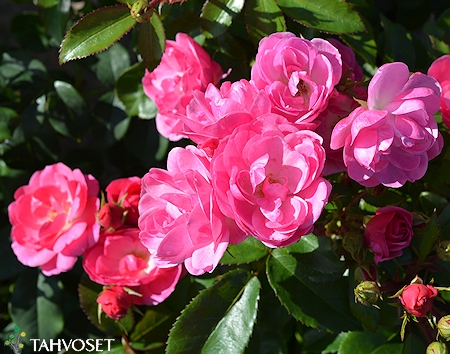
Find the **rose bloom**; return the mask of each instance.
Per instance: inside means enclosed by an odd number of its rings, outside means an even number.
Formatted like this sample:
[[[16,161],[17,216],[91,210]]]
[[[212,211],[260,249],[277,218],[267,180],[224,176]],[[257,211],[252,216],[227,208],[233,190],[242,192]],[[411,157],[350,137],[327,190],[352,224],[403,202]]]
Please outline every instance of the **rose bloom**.
[[[106,313],[107,316],[113,319],[117,320],[125,316],[132,304],[131,297],[122,287],[118,286],[113,286],[113,287],[103,290],[98,297],[96,302],[101,305],[102,311]]]
[[[273,112],[282,115],[292,122],[298,124],[311,123],[326,107],[329,98],[341,77],[342,66],[341,57],[338,50],[325,39],[315,38],[310,41],[306,39],[297,37],[293,34],[288,32],[278,32],[264,38],[260,41],[255,63],[251,70],[251,80],[258,89],[265,90],[273,105]]]
[[[320,176],[324,165],[325,153],[321,144],[322,140],[320,136],[309,130],[300,130],[283,117],[272,113],[261,116],[259,120],[236,128],[231,136],[221,141],[212,159],[213,183],[221,210],[229,217],[234,219],[244,232],[255,237],[269,247],[283,247],[298,241],[300,237],[313,231],[313,224],[319,217],[331,191],[331,184]]]
[[[187,271],[194,275],[198,275],[213,271],[222,257],[229,243],[239,243],[244,236],[238,229],[232,220],[227,219],[218,208],[211,183],[210,164],[210,159],[205,152],[193,146],[188,146],[184,149],[176,147],[170,151],[167,162],[167,170],[153,168],[142,178],[142,193],[139,205],[140,216],[139,220],[140,236],[142,242],[150,251],[155,260],[156,265],[160,267],[172,267],[184,262]]]
[[[183,271],[182,266],[179,266],[167,269],[158,268],[155,264],[153,258],[148,251],[142,244],[139,239],[139,234],[140,230],[137,228],[123,228],[113,232],[102,230],[100,238],[98,243],[84,253],[83,266],[86,272],[92,281],[105,285],[117,285],[129,287],[139,293],[142,291],[144,296],[140,299],[133,298],[133,303],[149,305],[154,305],[166,299],[173,291],[181,276]]]
[[[41,266],[42,272],[47,276],[58,274],[72,269],[78,258],[85,250],[97,242],[99,235],[99,225],[96,221],[95,216],[99,203],[98,197],[99,183],[93,176],[84,174],[78,169],[72,170],[62,163],[56,163],[34,173],[31,177],[28,184],[17,189],[14,195],[15,200],[8,207],[9,218],[12,225],[11,235],[12,239],[12,249],[21,263],[31,267]]]
[[[197,43],[185,33],[177,33],[175,41],[169,40],[166,41],[166,48],[160,63],[156,69],[151,72],[146,71],[142,80],[144,92],[153,100],[158,108],[158,113],[156,117],[156,126],[160,134],[172,141],[180,140],[184,136],[182,133],[182,124],[179,118],[180,115],[185,115],[186,111],[186,107],[192,98],[194,90],[199,90],[204,91],[209,83],[218,84],[223,74],[223,72],[219,64],[212,60],[207,52]]]
[[[262,114],[269,113],[271,109],[271,103],[264,91],[257,89],[246,80],[243,79],[232,83],[227,81],[222,84],[218,90],[213,84],[208,85],[206,92],[199,91],[195,91],[192,99],[186,109],[186,117],[180,118],[184,124],[184,131],[185,135],[198,144],[200,148],[213,150],[221,139],[231,134],[234,129],[238,126],[252,121]]]
[[[413,215],[404,209],[396,206],[386,206],[378,209],[375,214],[366,225],[364,236],[366,244],[374,253],[374,260],[377,265],[380,262],[389,260],[402,255],[402,250],[410,245],[413,235],[412,225],[413,219]]]
[[[410,78],[408,67],[403,63],[398,62],[382,65],[369,83],[367,107],[356,108],[348,117],[339,121],[333,130],[331,140],[331,149],[338,149],[343,147],[343,159],[350,177],[362,185],[370,187],[382,184],[389,187],[397,188],[402,186],[408,181],[413,182],[423,177],[427,169],[429,160],[435,157],[441,152],[443,145],[443,139],[438,130],[437,123],[433,116],[439,109],[440,86],[435,79],[422,73],[414,73]]]
[[[433,62],[428,70],[428,74],[436,79],[440,84],[442,88],[442,91],[440,103],[440,109],[443,121],[446,126],[450,129],[450,55],[444,55],[439,58]]]
[[[107,203],[102,206],[99,211],[98,216],[99,221],[102,226],[107,229],[117,229],[124,225],[131,227],[137,227],[138,219],[139,215],[138,210],[138,204],[140,197],[141,182],[139,177],[130,177],[126,178],[121,178],[111,181],[106,188]]]
[[[400,300],[407,313],[411,314],[417,317],[424,317],[431,309],[433,305],[433,300],[438,294],[437,289],[430,285],[427,285],[414,283],[409,285],[404,288],[402,293],[400,296]]]

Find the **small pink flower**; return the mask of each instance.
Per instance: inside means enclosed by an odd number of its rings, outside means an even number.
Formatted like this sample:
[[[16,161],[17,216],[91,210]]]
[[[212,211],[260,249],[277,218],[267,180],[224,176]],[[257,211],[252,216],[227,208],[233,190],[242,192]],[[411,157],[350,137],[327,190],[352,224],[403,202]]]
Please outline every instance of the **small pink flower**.
[[[405,287],[402,292],[400,296],[400,300],[407,313],[411,314],[417,317],[424,317],[431,309],[433,305],[433,300],[438,294],[437,289],[430,285],[427,285],[414,283]]]
[[[125,316],[132,304],[131,297],[122,287],[118,286],[113,286],[113,287],[103,290],[97,298],[96,302],[101,305],[102,311],[109,317],[113,319],[117,320]]]
[[[450,55],[444,55],[439,58],[433,62],[428,70],[428,74],[436,79],[441,84],[442,90],[440,105],[440,110],[442,115],[442,119],[445,125],[450,129]]]
[[[186,114],[186,107],[190,101],[195,90],[205,91],[208,84],[211,83],[217,85],[222,76],[223,72],[218,63],[212,60],[207,52],[197,43],[185,33],[177,33],[175,41],[169,40],[166,41],[166,48],[160,63],[156,69],[151,72],[146,71],[142,80],[144,91],[155,103],[158,108],[158,113],[156,117],[156,126],[161,135],[173,141],[180,140],[184,135],[182,132],[182,124],[179,117]]]
[[[443,139],[439,131],[433,115],[439,110],[440,87],[435,79],[421,73],[416,73],[410,76],[408,68],[404,63],[392,63],[381,66],[372,79],[369,85],[367,107],[356,108],[348,117],[339,121],[333,130],[331,140],[331,148],[336,150],[344,146],[343,159],[350,177],[362,185],[372,187],[380,184],[396,188],[403,186],[408,181],[413,182],[423,177],[428,167],[428,161],[435,157],[441,152],[443,145]]]
[[[153,167],[142,179],[142,193],[139,205],[140,216],[139,220],[140,236],[142,242],[150,251],[158,267],[171,267],[184,263],[188,272],[194,275],[199,275],[214,270],[225,251],[229,243],[236,243],[242,240],[242,235],[232,221],[226,218],[219,209],[215,200],[213,189],[211,185],[210,159],[205,152],[189,145],[186,149],[175,148],[170,151],[167,162],[167,171]]]
[[[270,247],[282,247],[291,244],[312,231],[314,223],[319,217],[331,191],[331,185],[321,175],[326,153],[321,145],[322,139],[314,132],[307,130],[300,130],[281,116],[270,113],[260,117],[257,121],[240,126],[228,137],[221,141],[212,159],[213,183],[219,205],[224,214],[231,218],[235,219],[240,228],[248,235],[252,235]]]
[[[298,124],[305,124],[312,123],[319,113],[325,109],[329,98],[341,77],[342,65],[341,56],[336,48],[326,40],[317,38],[310,41],[306,39],[297,37],[293,34],[288,32],[282,32],[273,34],[262,39],[259,45],[255,63],[251,71],[251,81],[258,89],[265,90],[271,101],[273,106],[272,112],[282,115],[292,122]]]
[[[396,206],[386,206],[378,209],[375,216],[372,217],[366,226],[364,234],[366,244],[374,253],[374,260],[377,265],[380,262],[386,261],[402,255],[404,249],[410,245],[413,235],[412,225],[413,219],[413,215],[404,209]]]
[[[198,91],[194,92],[193,98],[187,107],[186,117],[180,117],[185,127],[185,135],[198,144],[201,149],[207,146],[217,146],[219,141],[223,138],[231,134],[234,129],[238,126],[252,121],[262,114],[269,113],[271,109],[271,104],[265,92],[257,89],[246,80],[243,79],[232,83],[228,81],[224,82],[218,90],[213,84],[208,85],[206,92]]]
[[[43,170],[35,172],[31,177],[28,185],[20,187],[14,194],[15,200],[8,207],[9,218],[12,225],[11,235],[12,239],[12,248],[21,263],[31,267],[41,266],[43,274],[48,276],[71,270],[78,258],[85,250],[97,242],[99,235],[99,225],[96,220],[95,216],[99,203],[98,195],[99,189],[98,181],[92,175],[85,175],[78,169],[72,170],[61,162],[53,165],[46,166]]]

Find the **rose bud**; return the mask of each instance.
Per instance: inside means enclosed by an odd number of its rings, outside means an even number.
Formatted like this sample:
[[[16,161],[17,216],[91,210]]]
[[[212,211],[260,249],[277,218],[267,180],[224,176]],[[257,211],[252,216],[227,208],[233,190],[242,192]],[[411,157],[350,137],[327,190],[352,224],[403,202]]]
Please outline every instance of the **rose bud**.
[[[445,240],[441,242],[440,242],[438,248],[437,246],[436,252],[439,258],[444,261],[449,263],[450,259],[450,240]]]
[[[402,292],[400,296],[400,300],[407,313],[411,314],[417,317],[424,317],[427,313],[433,306],[433,300],[438,294],[437,289],[430,285],[427,285],[414,283],[405,287]]]
[[[449,340],[450,340],[450,315],[446,315],[446,316],[441,317],[437,325],[439,335],[443,337],[444,339]]]
[[[115,286],[104,290],[98,297],[96,301],[101,307],[103,311],[109,317],[116,320],[121,318],[125,316],[132,303],[130,296],[121,286]]]
[[[448,350],[445,344],[441,342],[433,342],[429,344],[426,351],[426,354],[447,354],[448,352]]]
[[[98,215],[97,215],[99,223],[102,227],[108,230],[113,229],[115,230],[119,228],[123,225],[124,213],[125,210],[117,204],[111,204],[109,203],[102,206],[98,212]]]
[[[354,289],[355,298],[357,301],[366,306],[374,305],[379,299],[381,295],[380,290],[377,284],[373,281],[363,281]]]

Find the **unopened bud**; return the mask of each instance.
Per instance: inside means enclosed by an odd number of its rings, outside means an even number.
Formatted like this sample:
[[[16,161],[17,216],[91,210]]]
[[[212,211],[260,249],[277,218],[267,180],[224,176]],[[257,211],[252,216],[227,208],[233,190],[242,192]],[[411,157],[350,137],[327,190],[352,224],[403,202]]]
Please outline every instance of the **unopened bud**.
[[[373,281],[363,281],[354,289],[355,299],[363,305],[370,306],[376,303],[379,299],[381,295],[380,289],[377,284]]]
[[[448,341],[449,339],[450,341],[450,315],[446,315],[446,316],[441,317],[437,325],[439,335]]]
[[[363,260],[364,258],[364,254],[362,253],[364,249],[364,239],[362,234],[358,232],[351,232],[343,237],[342,245],[346,251],[348,251],[351,255],[356,261]]]
[[[445,240],[441,242],[440,242],[438,248],[437,246],[436,252],[439,258],[444,261],[446,262],[450,262],[450,240]]]
[[[429,344],[426,351],[426,354],[448,354],[448,350],[446,345],[444,343],[440,342],[433,342]]]

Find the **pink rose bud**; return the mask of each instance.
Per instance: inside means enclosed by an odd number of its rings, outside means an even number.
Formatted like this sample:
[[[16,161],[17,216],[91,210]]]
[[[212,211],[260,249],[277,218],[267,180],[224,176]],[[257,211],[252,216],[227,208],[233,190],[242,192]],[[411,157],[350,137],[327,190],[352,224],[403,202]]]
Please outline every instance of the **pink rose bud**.
[[[98,297],[96,301],[100,304],[103,311],[109,317],[113,319],[117,320],[125,316],[132,303],[130,296],[121,286],[115,286],[104,290]]]
[[[377,265],[380,262],[389,260],[402,255],[404,249],[410,245],[413,234],[412,226],[413,218],[412,214],[404,209],[396,206],[381,207],[368,223],[366,227],[364,235],[366,244],[374,253],[374,260]]]
[[[106,189],[107,200],[109,204],[116,204],[123,208],[123,213],[126,217],[122,221],[127,225],[133,227],[137,227],[138,219],[139,215],[138,210],[138,205],[140,197],[141,187],[141,181],[140,177],[133,176],[135,177],[122,178],[116,179],[110,182]]]
[[[428,74],[436,79],[440,83],[442,90],[440,105],[440,110],[442,115],[442,119],[445,125],[450,129],[450,55],[444,55],[433,62],[428,70]]]
[[[103,228],[108,229],[116,229],[120,228],[123,224],[124,212],[123,208],[116,204],[109,204],[109,203],[102,206],[99,211],[97,216],[100,224]]]
[[[439,335],[448,341],[449,339],[450,341],[450,315],[448,315],[441,317],[441,318],[438,322],[437,326]]]
[[[411,314],[417,317],[424,317],[431,309],[433,305],[433,300],[438,294],[437,289],[430,285],[418,284],[419,283],[414,283],[405,287],[402,292],[400,296],[400,300],[403,306],[407,313]]]

